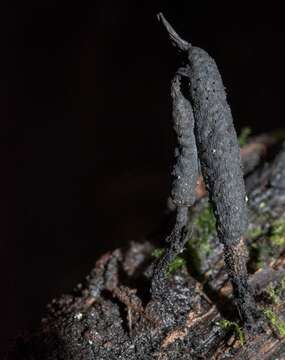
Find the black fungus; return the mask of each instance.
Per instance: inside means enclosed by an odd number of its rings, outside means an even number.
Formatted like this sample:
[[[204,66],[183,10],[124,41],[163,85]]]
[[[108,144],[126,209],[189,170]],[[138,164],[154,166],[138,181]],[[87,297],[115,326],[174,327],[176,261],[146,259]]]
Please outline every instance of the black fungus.
[[[174,127],[177,137],[177,145],[175,151],[176,163],[173,170],[173,174],[174,178],[171,191],[173,202],[178,206],[192,206],[195,201],[195,192],[198,176],[198,163],[196,143],[194,133],[194,118],[191,104],[183,95],[181,89],[181,76],[177,74],[172,81],[171,93],[173,105],[173,115]]]
[[[193,109],[190,116],[190,123],[191,125],[194,114],[194,132],[197,146],[198,156],[201,165],[201,169],[213,208],[217,226],[217,232],[220,240],[224,245],[225,258],[228,273],[233,285],[238,309],[243,320],[248,324],[253,323],[255,315],[254,300],[247,280],[248,278],[246,266],[246,249],[243,245],[243,236],[248,226],[248,215],[245,188],[241,164],[240,150],[230,108],[227,102],[225,89],[219,71],[215,62],[206,51],[182,40],[163,16],[159,13],[159,18],[167,29],[171,40],[179,49],[185,52],[187,58],[186,65],[179,71],[180,75],[185,77],[188,82],[188,99]],[[197,161],[193,159],[193,167],[197,166]],[[189,116],[185,111],[184,116]]]
[[[206,183],[214,210],[217,222],[217,229],[221,242],[229,244],[238,243],[241,237],[246,231],[248,223],[245,188],[241,166],[240,151],[230,108],[226,100],[226,95],[220,74],[214,60],[202,49],[195,47],[191,47],[188,53],[189,67],[188,65],[189,89],[189,93],[193,109],[195,120],[195,133],[202,173]]]
[[[186,232],[186,227],[188,220],[188,207],[194,204],[195,200],[195,192],[198,176],[198,163],[197,152],[194,133],[194,119],[191,104],[183,95],[181,89],[181,76],[178,71],[173,80],[171,89],[172,103],[172,114],[174,127],[177,137],[177,146],[175,150],[176,161],[173,171],[173,180],[171,193],[174,204],[177,206],[176,223],[171,233],[166,240],[169,245],[166,250],[164,256],[159,260],[155,267],[152,282],[152,294],[154,297],[167,298],[167,274],[170,263],[174,260],[177,255],[183,252],[185,243],[187,239]]]

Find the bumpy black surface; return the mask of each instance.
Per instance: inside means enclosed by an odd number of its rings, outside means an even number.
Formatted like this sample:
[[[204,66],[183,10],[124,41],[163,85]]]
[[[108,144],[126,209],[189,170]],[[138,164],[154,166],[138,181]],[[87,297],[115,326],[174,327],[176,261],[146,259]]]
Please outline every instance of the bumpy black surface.
[[[242,171],[239,146],[230,108],[227,102],[225,90],[220,73],[215,62],[206,51],[192,45],[179,37],[179,36],[163,16],[159,13],[159,18],[166,28],[173,44],[187,55],[187,65],[178,71],[188,79],[188,94],[193,110],[195,125],[194,129],[200,162],[203,175],[210,194],[210,199],[213,205],[217,222],[219,238],[223,242],[229,244],[237,244],[247,228],[247,218],[246,197]]]
[[[226,95],[223,83],[219,72],[215,62],[204,50],[196,47],[190,47],[188,54],[189,65],[187,69],[189,76],[189,90],[195,118],[195,132],[202,172],[213,204],[217,222],[217,229],[220,239],[225,243],[237,243],[245,232],[247,228],[247,221],[248,217],[246,205],[246,197],[240,157],[240,150],[233,122],[231,111],[226,99]]]
[[[181,88],[181,76],[178,70],[172,82],[171,88],[172,104],[172,115],[174,127],[177,137],[177,145],[175,151],[176,162],[172,174],[174,178],[173,180],[171,193],[173,201],[177,207],[176,222],[171,234],[167,237],[166,242],[170,244],[166,249],[165,253],[155,266],[151,288],[153,296],[160,298],[165,298],[167,283],[166,279],[169,264],[174,260],[177,255],[183,252],[185,243],[187,239],[185,230],[188,220],[188,208],[195,203],[195,192],[198,176],[198,163],[197,150],[194,133],[194,118],[191,103],[183,96]]]
[[[179,49],[185,52],[187,59],[185,67],[180,69],[179,73],[188,81],[186,94],[193,108],[194,122],[194,131],[202,173],[209,193],[209,197],[213,207],[216,220],[218,237],[225,246],[225,256],[227,269],[234,287],[236,300],[241,317],[248,324],[253,324],[254,319],[257,315],[254,304],[254,300],[247,282],[246,255],[246,250],[243,246],[243,238],[248,226],[248,213],[246,203],[246,196],[240,157],[240,150],[230,108],[227,102],[225,89],[219,71],[215,62],[206,51],[188,44],[181,39],[161,13],[159,16],[167,30],[171,39]],[[192,111],[189,118],[192,124]],[[182,116],[189,116],[185,111]]]
[[[178,206],[192,206],[195,201],[195,191],[198,175],[198,163],[197,150],[194,132],[194,118],[191,103],[182,95],[181,86],[181,76],[177,74],[172,81],[171,94],[172,98],[174,130],[175,130],[177,137],[177,146],[175,150],[176,163],[173,170],[174,180],[172,186],[172,192],[171,192],[174,203]]]

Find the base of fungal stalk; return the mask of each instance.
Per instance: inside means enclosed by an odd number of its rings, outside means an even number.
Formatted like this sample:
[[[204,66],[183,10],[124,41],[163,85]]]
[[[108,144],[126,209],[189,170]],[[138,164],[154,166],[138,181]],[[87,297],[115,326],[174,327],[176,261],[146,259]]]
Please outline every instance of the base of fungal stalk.
[[[253,294],[253,292],[249,284],[248,277],[247,267],[248,255],[243,236],[237,244],[229,245],[224,245],[224,255],[225,263],[229,277],[233,286],[233,292],[235,301],[241,318],[244,323],[249,329],[254,328],[256,321],[260,316]]]

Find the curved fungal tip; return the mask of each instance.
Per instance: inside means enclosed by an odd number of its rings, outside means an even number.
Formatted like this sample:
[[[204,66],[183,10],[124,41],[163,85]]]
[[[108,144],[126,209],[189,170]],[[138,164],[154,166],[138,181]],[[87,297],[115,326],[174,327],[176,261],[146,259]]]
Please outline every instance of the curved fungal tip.
[[[157,19],[160,21],[161,21],[163,17],[163,13],[161,12],[160,11],[157,15]]]
[[[167,31],[169,35],[170,39],[174,46],[178,47],[180,50],[184,51],[188,51],[191,46],[191,44],[184,40],[178,35],[174,29],[166,19],[161,11],[157,15],[158,20],[162,22]]]

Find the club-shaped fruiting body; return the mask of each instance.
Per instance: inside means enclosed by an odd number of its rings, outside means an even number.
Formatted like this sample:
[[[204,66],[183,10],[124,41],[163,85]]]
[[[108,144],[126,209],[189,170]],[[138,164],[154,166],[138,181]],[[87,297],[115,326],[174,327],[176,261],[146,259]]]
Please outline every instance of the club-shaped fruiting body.
[[[247,219],[246,197],[240,155],[240,150],[233,122],[231,111],[226,99],[226,95],[220,74],[214,60],[202,49],[195,47],[191,47],[188,51],[188,58],[189,64],[187,71],[189,78],[189,91],[195,119],[195,133],[201,167],[202,171],[214,210],[217,221],[217,229],[220,240],[225,243],[237,243],[245,232],[248,224]]]
[[[194,132],[194,119],[192,107],[189,101],[182,95],[181,88],[181,77],[178,72],[173,79],[171,88],[172,106],[172,116],[174,124],[174,128],[177,139],[177,143],[175,153],[176,162],[172,174],[174,178],[173,180],[171,193],[173,201],[177,206],[192,206],[195,201],[195,192],[198,176],[198,163],[197,150]]]
[[[200,48],[192,46],[180,37],[160,13],[158,16],[165,26],[174,45],[186,54],[187,62],[184,68],[179,69],[178,73],[187,80],[187,92],[185,96],[175,88],[175,80],[172,85],[172,93],[174,109],[178,102],[173,94],[174,89],[184,107],[191,110],[183,111],[173,112],[174,117],[188,116],[188,124],[186,118],[178,122],[190,126],[185,133],[185,137],[190,136],[187,143],[184,139],[183,144],[197,146],[197,153],[201,166],[202,172],[213,208],[217,224],[217,230],[220,241],[224,244],[226,267],[233,286],[240,315],[247,324],[252,324],[256,314],[254,302],[248,282],[248,278],[246,266],[246,250],[243,243],[243,234],[247,231],[248,221],[245,188],[241,165],[240,150],[230,108],[227,102],[225,89],[217,65],[207,52]],[[198,160],[194,154],[196,150],[192,151],[191,156],[183,156],[183,151],[180,155],[181,160],[177,160],[175,170],[184,170],[185,183],[188,176],[186,170],[191,169],[190,161],[194,170],[189,177],[192,187],[197,174]],[[180,204],[190,206],[193,199],[183,201],[183,186],[187,197],[192,194],[190,190],[177,181],[173,183],[174,194]],[[193,128],[194,122],[194,137],[192,140]],[[184,161],[187,166],[180,166]],[[189,160],[189,165],[185,160]]]
[[[225,90],[220,73],[214,60],[208,53],[199,47],[195,47],[183,40],[179,36],[160,13],[159,17],[167,29],[172,41],[180,50],[184,51],[187,57],[187,65],[179,71],[188,81],[188,94],[193,111],[195,122],[194,129],[202,173],[212,202],[217,223],[217,229],[220,240],[225,243],[238,243],[247,228],[248,220],[245,189],[241,165],[240,150],[230,108],[227,102]]]
[[[185,231],[188,218],[188,207],[194,204],[195,200],[195,191],[198,175],[198,164],[197,151],[194,133],[194,119],[191,104],[183,95],[181,91],[181,75],[177,73],[174,77],[171,87],[172,107],[172,114],[174,130],[177,137],[177,145],[175,151],[176,162],[172,171],[173,178],[171,194],[173,201],[177,208],[175,225],[167,239],[169,245],[163,255],[158,261],[154,270],[152,282],[152,295],[165,298],[167,293],[167,285],[165,281],[171,267],[171,263],[175,260],[176,256],[184,250],[185,242],[187,239]]]

